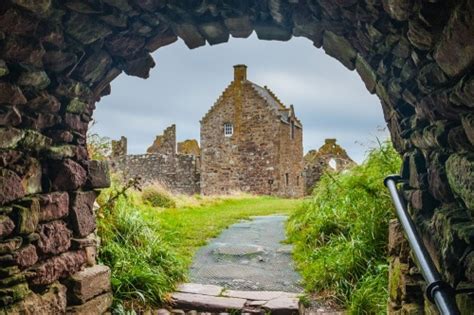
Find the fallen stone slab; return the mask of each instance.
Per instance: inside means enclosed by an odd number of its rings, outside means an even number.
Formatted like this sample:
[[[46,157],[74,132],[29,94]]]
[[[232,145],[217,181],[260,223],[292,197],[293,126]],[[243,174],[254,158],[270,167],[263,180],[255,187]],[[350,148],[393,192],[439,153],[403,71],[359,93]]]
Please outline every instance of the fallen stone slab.
[[[266,310],[267,310],[273,315],[293,315],[299,314],[299,298],[289,297],[282,297],[275,299],[271,300],[262,306]]]
[[[225,297],[219,297],[207,295],[199,294],[181,293],[180,292],[172,294],[172,303],[173,307],[181,309],[190,310],[194,310],[212,312],[223,312],[235,310],[241,310],[244,306],[246,302],[245,299]]]
[[[199,284],[193,283],[185,283],[178,286],[177,290],[178,292],[187,293],[198,294],[214,296],[218,296],[223,292],[224,288],[214,285]]]
[[[236,298],[240,298],[248,300],[263,300],[267,301],[279,298],[293,298],[298,299],[298,294],[279,291],[249,291],[229,290],[225,290],[222,294],[222,296]]]

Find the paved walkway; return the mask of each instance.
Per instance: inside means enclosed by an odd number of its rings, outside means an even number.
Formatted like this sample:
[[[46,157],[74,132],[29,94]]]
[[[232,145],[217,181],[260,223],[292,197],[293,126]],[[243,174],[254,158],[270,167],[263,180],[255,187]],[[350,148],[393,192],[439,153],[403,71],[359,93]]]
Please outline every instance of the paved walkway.
[[[227,289],[256,291],[261,290],[271,291],[302,292],[302,288],[299,285],[300,277],[295,271],[291,254],[291,245],[281,244],[285,239],[284,225],[287,217],[280,215],[252,217],[251,221],[242,221],[229,227],[207,245],[199,250],[195,256],[190,272],[190,278],[192,282],[197,283],[218,285]]]
[[[291,255],[292,247],[281,243],[285,240],[284,225],[287,217],[282,215],[256,216],[247,221],[242,221],[231,226],[210,242],[196,253],[190,272],[190,277],[193,283],[182,284],[171,297],[170,311],[163,309],[158,311],[156,315],[191,315],[232,314],[259,314],[294,315],[298,314],[315,315],[342,315],[319,308],[306,309],[301,305],[299,296],[303,293],[299,284],[300,278],[294,268]]]

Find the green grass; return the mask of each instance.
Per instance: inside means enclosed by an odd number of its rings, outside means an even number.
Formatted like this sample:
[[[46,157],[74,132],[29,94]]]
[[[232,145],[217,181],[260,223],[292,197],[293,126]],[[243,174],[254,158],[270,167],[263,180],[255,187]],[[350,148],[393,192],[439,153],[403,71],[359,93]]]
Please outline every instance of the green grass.
[[[392,205],[387,191],[383,184],[383,180],[386,175],[399,172],[401,162],[399,156],[389,143],[384,143],[379,148],[372,150],[363,164],[344,173],[324,175],[314,191],[311,199],[303,204],[290,218],[287,228],[290,241],[295,245],[294,256],[299,270],[302,275],[306,289],[337,301],[348,309],[351,314],[384,314],[386,309],[387,291],[387,273],[386,248],[388,233],[388,223],[392,215]]]
[[[115,301],[114,305],[116,313],[125,313],[124,309],[142,310],[150,306],[158,306],[175,287],[178,283],[186,280],[187,272],[194,254],[199,247],[205,245],[209,239],[216,236],[225,228],[241,219],[246,219],[253,215],[290,214],[302,201],[267,197],[242,196],[231,198],[213,198],[196,196],[191,198],[180,196],[176,202],[181,207],[168,209],[153,207],[142,201],[140,193],[135,192],[126,197],[120,197],[112,208],[99,211],[98,230],[102,242],[99,252],[100,262],[111,267],[112,273],[112,283]],[[99,201],[104,205],[113,188],[103,193]]]

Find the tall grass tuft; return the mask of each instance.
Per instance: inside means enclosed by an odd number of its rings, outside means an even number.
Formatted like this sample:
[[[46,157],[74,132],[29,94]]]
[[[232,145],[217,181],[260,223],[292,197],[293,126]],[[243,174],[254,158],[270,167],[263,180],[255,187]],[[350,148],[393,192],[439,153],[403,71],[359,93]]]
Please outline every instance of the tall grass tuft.
[[[163,186],[157,183],[144,187],[142,193],[142,200],[147,203],[154,207],[172,208],[176,207],[176,203],[172,194],[172,193]]]
[[[112,273],[112,283],[115,301],[133,301],[136,305],[128,305],[128,308],[139,309],[141,305],[153,306],[158,305],[166,299],[166,294],[172,291],[177,283],[184,280],[186,273],[186,267],[182,259],[167,242],[163,241],[160,231],[160,227],[157,217],[146,212],[157,211],[140,204],[137,196],[130,195],[119,197],[111,209],[102,209],[99,214],[98,227],[98,233],[101,239],[101,246],[99,250],[99,256],[100,262],[111,267]]]
[[[352,314],[384,314],[387,295],[386,248],[388,233],[388,221],[392,216],[389,196],[383,184],[383,180],[386,175],[398,172],[401,164],[400,158],[389,142],[384,142],[379,148],[371,150],[365,162],[347,172],[336,174],[332,173],[323,175],[310,200],[304,203],[290,218],[287,228],[290,241],[295,244],[294,256],[303,278],[306,289],[311,292],[319,292],[330,298],[334,299],[348,308]]]

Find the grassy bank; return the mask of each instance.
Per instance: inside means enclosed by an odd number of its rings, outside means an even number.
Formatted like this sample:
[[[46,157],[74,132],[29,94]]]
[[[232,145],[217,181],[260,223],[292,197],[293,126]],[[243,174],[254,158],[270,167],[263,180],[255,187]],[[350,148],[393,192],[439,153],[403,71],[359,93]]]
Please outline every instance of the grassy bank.
[[[149,191],[145,194],[147,198],[143,198],[143,194],[135,191],[125,196],[121,196],[112,204],[103,207],[99,212],[98,231],[102,241],[99,254],[100,262],[111,267],[116,314],[125,309],[139,309],[159,305],[174,288],[177,283],[186,280],[187,271],[196,250],[211,238],[217,236],[223,229],[239,220],[255,215],[266,215],[278,213],[291,214],[301,201],[264,197],[240,196],[229,197],[169,196],[155,198]],[[117,191],[117,187],[104,191],[99,200],[102,205],[106,205],[109,198]],[[161,203],[176,206],[173,208],[163,208],[152,205]]]
[[[314,191],[311,199],[307,201],[291,216],[287,227],[290,241],[295,244],[294,256],[299,270],[302,274],[306,290],[336,301],[344,306],[353,314],[385,314],[387,297],[387,272],[386,249],[389,220],[392,216],[392,206],[386,189],[383,185],[383,179],[386,175],[399,172],[401,162],[399,156],[388,142],[371,151],[363,164],[344,173],[324,175]]]

